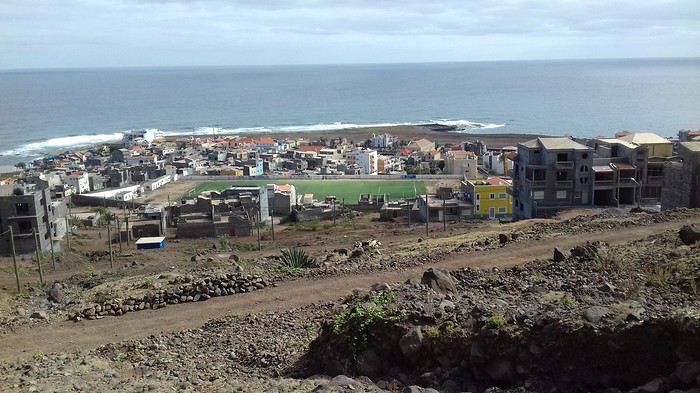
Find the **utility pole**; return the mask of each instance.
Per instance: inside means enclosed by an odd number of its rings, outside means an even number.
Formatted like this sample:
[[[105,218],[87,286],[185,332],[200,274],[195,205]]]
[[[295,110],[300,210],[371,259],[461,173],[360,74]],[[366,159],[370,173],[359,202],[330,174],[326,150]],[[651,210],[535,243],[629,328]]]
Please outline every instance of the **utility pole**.
[[[272,241],[276,240],[275,239],[274,224],[274,203],[272,207],[271,222],[271,227]]]
[[[116,228],[118,239],[119,247],[119,251],[121,255],[122,252],[122,240],[120,222],[118,216],[117,217],[115,213]]]
[[[426,191],[425,198],[426,218],[426,224],[425,228],[426,232],[426,237],[429,236],[429,217],[430,213],[429,208],[429,203],[428,194]]]
[[[32,228],[32,234],[34,238],[35,244],[35,253],[38,267],[40,282],[43,286],[44,283],[43,270],[41,263],[40,252],[39,239],[39,235],[37,232],[36,228]]]
[[[71,207],[72,203],[72,200],[69,196],[68,201],[68,215],[66,218],[66,224],[67,230],[66,234],[68,250],[71,250],[70,239],[70,238],[72,234],[72,225],[71,221],[72,215],[72,211]]]
[[[50,223],[48,225],[47,223],[49,235],[50,247],[52,262],[52,266],[54,271],[56,271],[56,263],[54,247],[53,240],[53,233],[52,235],[53,229]]]
[[[112,270],[114,266],[113,263],[113,252],[112,248],[111,229],[111,219],[109,215],[109,213],[107,213],[107,226],[108,242],[108,246],[110,263],[110,267]]]
[[[16,254],[14,242],[14,236],[12,227],[10,224],[9,231],[9,232],[11,248],[13,263],[13,267],[15,275],[18,294],[21,290],[21,287],[19,278],[16,258]]]
[[[446,199],[443,197],[442,211],[443,215],[443,231],[446,231]]]
[[[129,217],[127,216],[125,217],[126,233],[126,244],[129,245],[130,239],[130,234],[129,221]]]
[[[411,227],[411,210],[412,205],[409,203],[407,203],[407,208],[408,224],[409,230]]]
[[[260,225],[262,222],[262,208],[260,204],[260,196],[258,193],[258,225],[256,225],[258,228],[257,233],[258,231],[258,251],[262,250],[262,246],[260,244]]]
[[[335,227],[336,223],[336,201],[337,200],[333,199],[332,211],[333,217],[333,224]]]

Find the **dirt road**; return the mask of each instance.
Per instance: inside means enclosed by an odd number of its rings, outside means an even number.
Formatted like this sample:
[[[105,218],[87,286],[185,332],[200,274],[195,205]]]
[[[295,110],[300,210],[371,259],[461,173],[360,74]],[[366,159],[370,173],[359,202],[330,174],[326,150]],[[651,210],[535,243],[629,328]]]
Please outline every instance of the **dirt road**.
[[[78,323],[67,321],[39,328],[24,328],[0,338],[0,361],[29,357],[38,352],[78,351],[89,349],[112,342],[143,337],[148,335],[199,327],[209,319],[232,313],[241,314],[289,309],[315,303],[335,300],[350,293],[355,289],[367,290],[372,284],[380,282],[399,282],[411,278],[418,278],[429,265],[407,269],[367,274],[355,274],[319,279],[301,279],[282,283],[277,287],[242,295],[214,298],[206,302],[189,303],[153,310],[130,313],[120,317]],[[514,243],[502,248],[475,254],[452,255],[448,258],[431,266],[447,269],[470,267],[486,268],[511,266],[538,258],[551,256],[553,247],[567,249],[589,241],[604,241],[615,244],[640,239],[664,230],[677,229],[687,223],[700,223],[700,217],[681,221],[630,228],[608,232],[577,234],[539,241],[532,241],[526,244]]]

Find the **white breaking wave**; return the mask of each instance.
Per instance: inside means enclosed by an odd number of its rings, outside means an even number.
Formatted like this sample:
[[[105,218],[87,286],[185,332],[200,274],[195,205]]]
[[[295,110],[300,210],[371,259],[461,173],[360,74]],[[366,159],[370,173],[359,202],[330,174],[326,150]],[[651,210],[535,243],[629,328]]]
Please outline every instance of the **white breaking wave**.
[[[116,133],[82,135],[62,137],[52,138],[45,141],[29,143],[13,149],[1,152],[0,155],[13,155],[28,156],[37,153],[72,147],[88,146],[121,141],[123,137],[123,132],[114,132]]]
[[[440,119],[431,121],[395,123],[372,123],[360,124],[339,122],[289,126],[227,128],[219,127],[200,127],[190,130],[161,131],[160,135],[167,136],[208,136],[230,134],[237,134],[273,132],[308,132],[377,127],[416,126],[437,124],[443,126],[455,127],[457,132],[464,132],[475,129],[492,129],[502,127],[506,124],[482,123],[463,120]],[[115,132],[104,134],[91,134],[52,138],[45,141],[29,143],[13,149],[1,152],[0,155],[7,156],[11,155],[29,157],[37,156],[62,149],[90,146],[122,141],[124,132]]]
[[[505,127],[505,124],[485,123],[474,122],[466,120],[455,120],[442,119],[434,122],[439,125],[457,127],[455,128],[464,130],[468,129],[491,129]]]

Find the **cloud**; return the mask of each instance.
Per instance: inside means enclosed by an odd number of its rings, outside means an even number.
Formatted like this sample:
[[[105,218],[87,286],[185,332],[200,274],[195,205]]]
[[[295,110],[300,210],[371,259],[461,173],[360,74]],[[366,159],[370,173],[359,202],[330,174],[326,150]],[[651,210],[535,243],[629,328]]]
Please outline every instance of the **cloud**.
[[[417,0],[267,0],[67,0],[60,2],[48,0],[0,0],[0,51],[10,56],[0,57],[0,68],[111,65],[248,64],[262,63],[407,61],[474,59],[474,53],[480,59],[527,58],[651,56],[699,56],[700,49],[700,5],[694,0],[603,1],[541,0],[437,0],[433,1]],[[465,51],[470,54],[461,56],[453,51]]]

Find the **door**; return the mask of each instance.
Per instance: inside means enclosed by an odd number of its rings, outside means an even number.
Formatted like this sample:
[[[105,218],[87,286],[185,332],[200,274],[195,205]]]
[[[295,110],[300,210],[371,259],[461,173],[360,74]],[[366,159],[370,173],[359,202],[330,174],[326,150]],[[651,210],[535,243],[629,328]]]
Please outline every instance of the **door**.
[[[495,211],[496,213],[495,207],[490,207],[489,210],[489,218],[491,219],[495,218]]]

